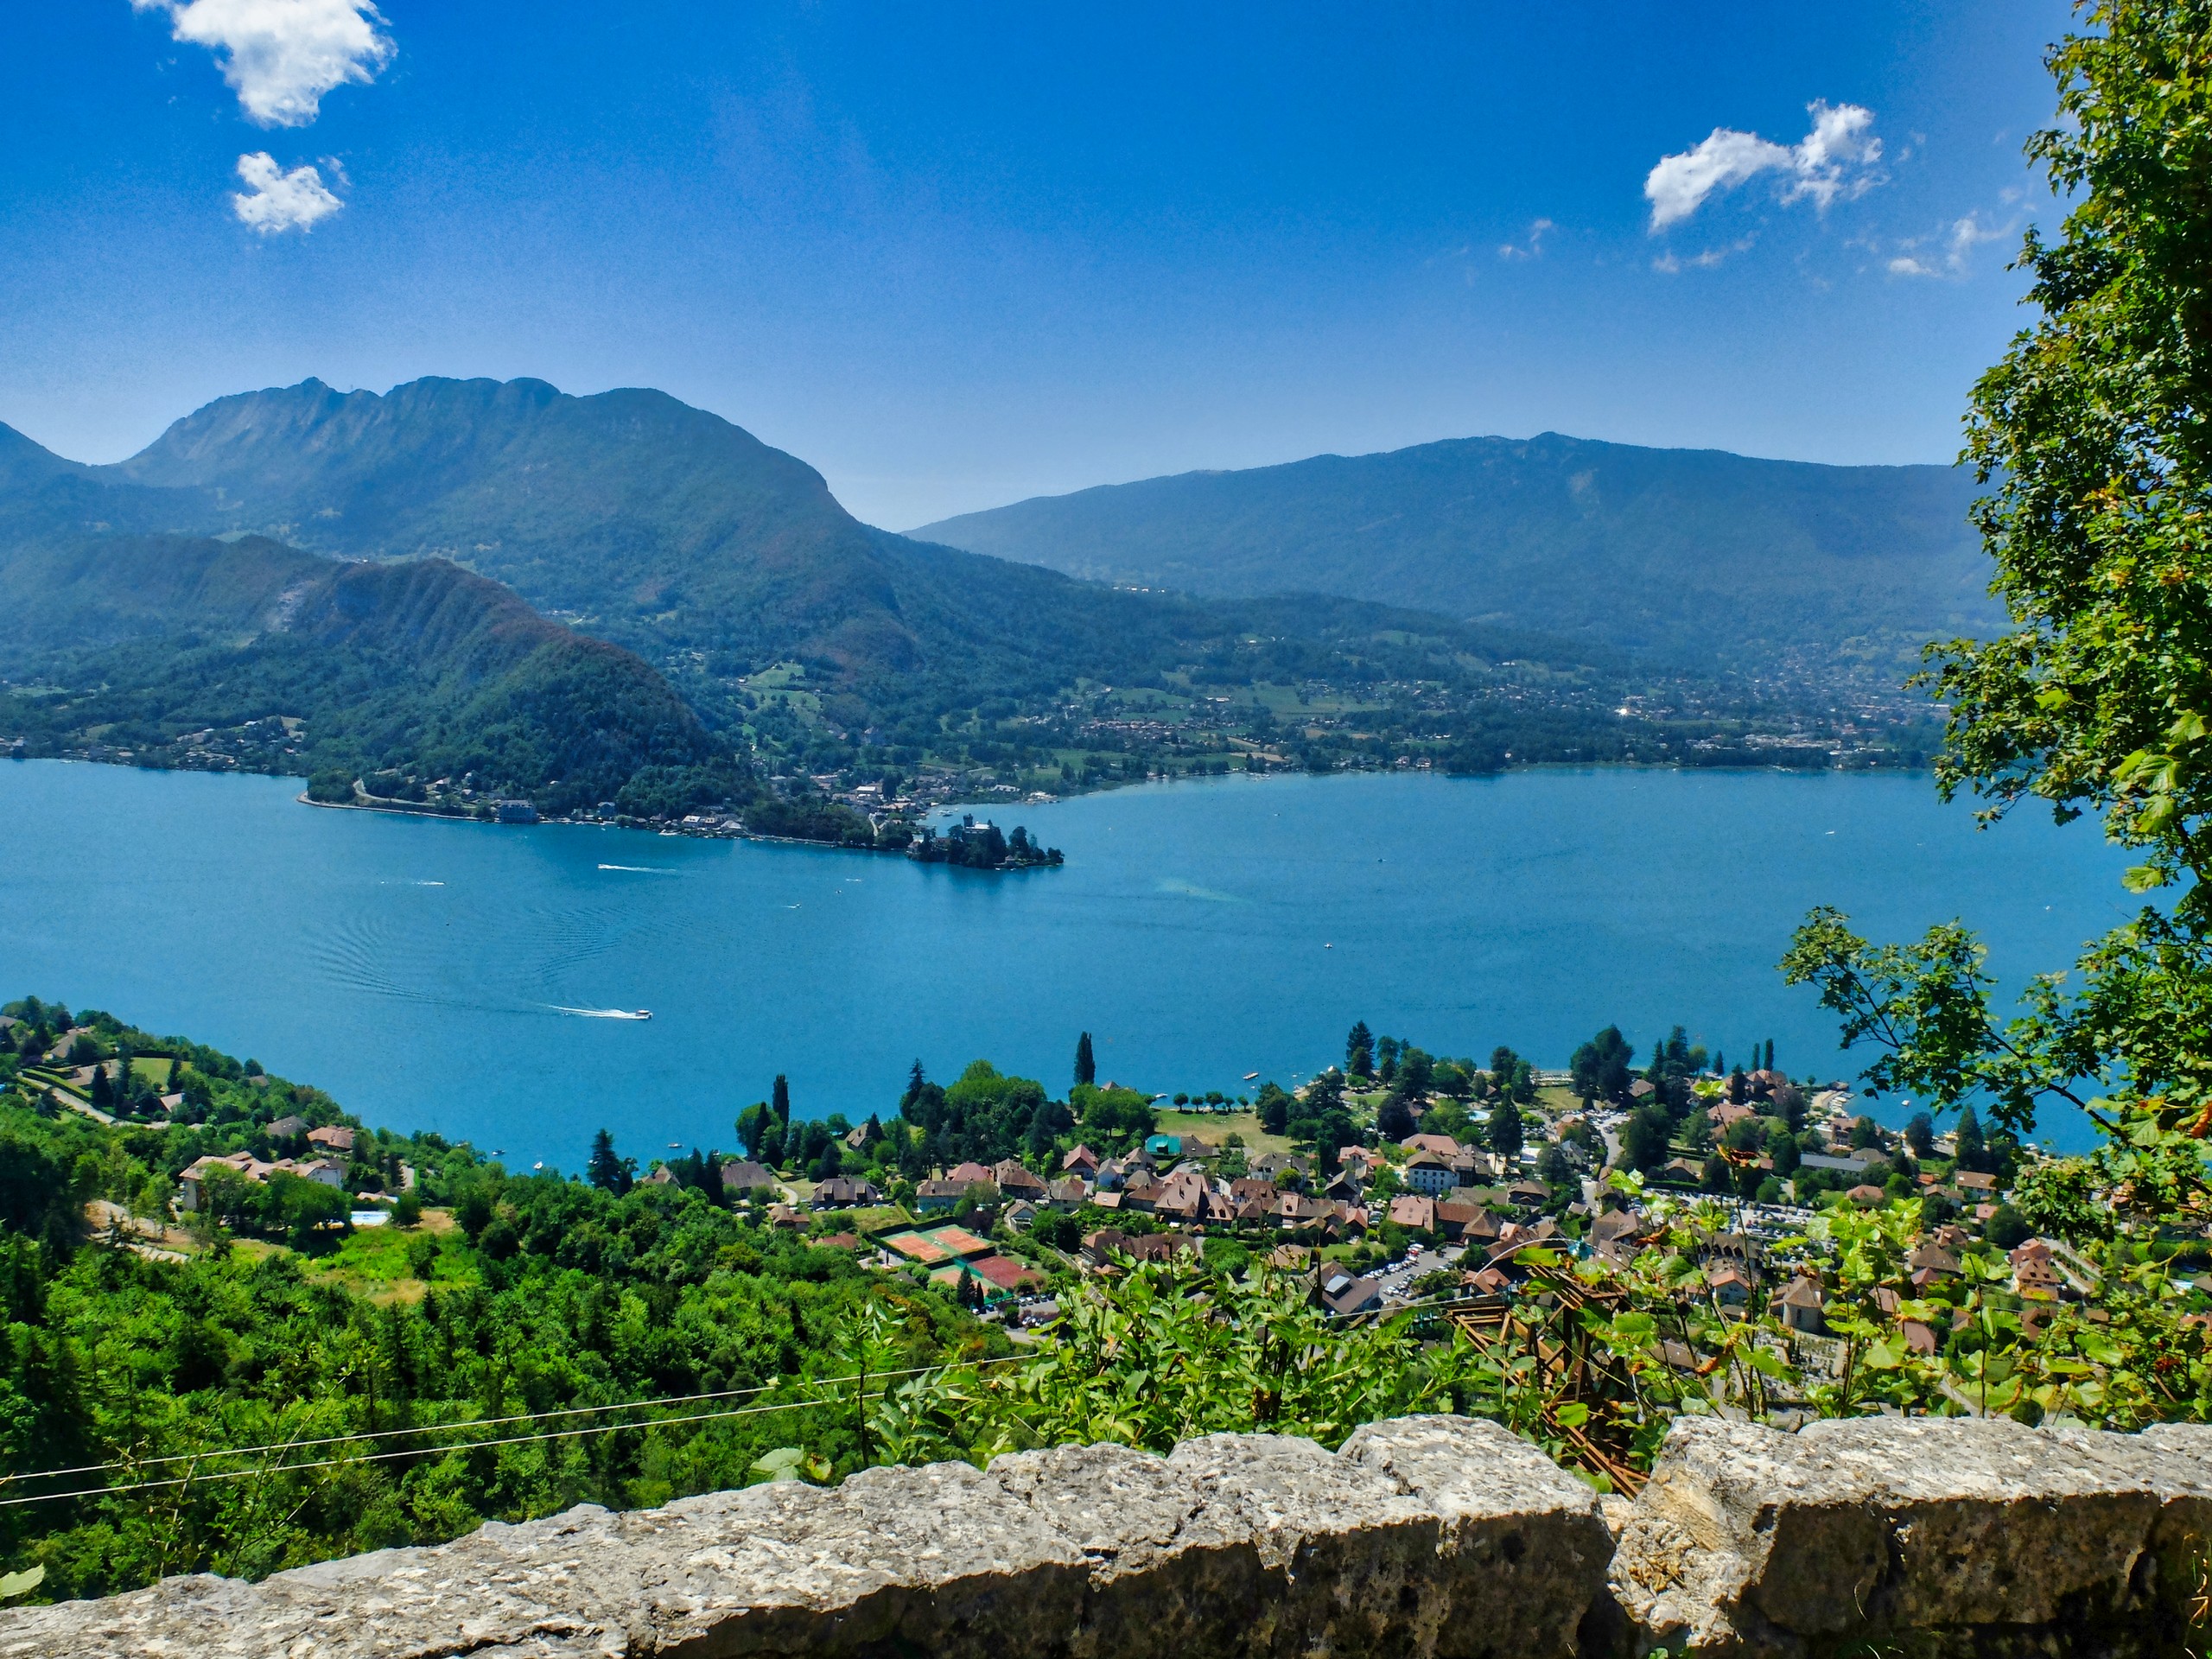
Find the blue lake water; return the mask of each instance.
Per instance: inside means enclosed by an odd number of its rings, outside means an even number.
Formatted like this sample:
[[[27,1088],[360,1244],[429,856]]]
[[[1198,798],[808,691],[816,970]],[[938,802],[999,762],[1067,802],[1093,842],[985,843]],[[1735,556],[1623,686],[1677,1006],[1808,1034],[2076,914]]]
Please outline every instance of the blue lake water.
[[[734,1116],[786,1071],[801,1115],[892,1109],[913,1058],[944,1080],[976,1056],[1064,1087],[1078,1031],[1094,1033],[1102,1075],[1157,1090],[1246,1090],[1249,1071],[1290,1083],[1334,1060],[1355,1019],[1440,1053],[1484,1056],[1501,1041],[1551,1066],[1596,1028],[1617,1021],[1642,1051],[1675,1022],[1736,1058],[1770,1037],[1786,1070],[1847,1076],[1831,1021],[1773,971],[1793,925],[1816,902],[1838,903],[1872,936],[1897,938],[1956,916],[1984,931],[1997,971],[2013,978],[2063,963],[2130,908],[2116,878],[2126,860],[2089,826],[2024,819],[1978,833],[1965,806],[1940,807],[1926,779],[1714,772],[1543,771],[1480,780],[1408,776],[1228,779],[1130,789],[1008,814],[1069,854],[1065,869],[996,877],[880,857],[577,827],[498,828],[303,807],[293,782],[33,761],[0,766],[0,995],[36,993],[199,1039],[329,1090],[365,1117],[575,1169],[600,1125],[642,1160],[672,1143],[734,1146]],[[650,1023],[595,1016],[592,1011],[652,1008]],[[2050,1139],[2078,1142],[2079,1125],[2050,1122]]]

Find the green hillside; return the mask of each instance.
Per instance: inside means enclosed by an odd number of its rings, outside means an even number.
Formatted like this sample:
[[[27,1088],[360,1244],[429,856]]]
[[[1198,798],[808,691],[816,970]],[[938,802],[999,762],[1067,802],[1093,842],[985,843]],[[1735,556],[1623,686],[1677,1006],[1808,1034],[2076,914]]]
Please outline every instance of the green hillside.
[[[1650,449],[1545,434],[1528,441],[1478,437],[1359,457],[1327,456],[1254,470],[1189,474],[1035,499],[942,521],[912,534],[1103,582],[1146,583],[1223,596],[1296,591],[1337,594],[1562,634],[1680,659],[1719,655],[1817,669],[1870,658],[1886,667],[1929,638],[1992,626],[1999,613],[1983,591],[1990,571],[1965,517],[1974,487],[1963,472],[1942,467],[1833,467],[1761,460],[1713,451]]]
[[[0,645],[10,670],[0,687],[0,728],[51,750],[95,744],[145,764],[233,766],[305,773],[389,774],[394,793],[436,778],[473,773],[480,794],[529,796],[552,810],[616,797],[639,775],[708,766],[717,749],[696,716],[658,675],[632,654],[545,620],[505,588],[440,559],[395,564],[344,563],[264,539],[110,536],[18,550],[0,560]]]

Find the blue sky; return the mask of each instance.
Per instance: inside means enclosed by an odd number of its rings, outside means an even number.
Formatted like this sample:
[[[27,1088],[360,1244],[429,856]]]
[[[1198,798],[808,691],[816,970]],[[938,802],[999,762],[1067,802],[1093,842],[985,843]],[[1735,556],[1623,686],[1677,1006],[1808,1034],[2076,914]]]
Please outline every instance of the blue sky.
[[[1237,467],[1481,433],[1541,431],[1843,462],[1948,460],[1967,387],[2022,320],[2007,261],[2030,215],[2055,212],[2020,147],[2053,108],[2041,54],[2070,16],[2049,0],[1806,7],[1738,4],[1001,5],[435,0],[19,0],[0,27],[0,418],[77,459],[118,459],[210,397],[308,377],[378,390],[422,374],[539,376],[572,391],[655,385],[810,460],[861,518],[895,528],[1027,495],[1200,467]]]

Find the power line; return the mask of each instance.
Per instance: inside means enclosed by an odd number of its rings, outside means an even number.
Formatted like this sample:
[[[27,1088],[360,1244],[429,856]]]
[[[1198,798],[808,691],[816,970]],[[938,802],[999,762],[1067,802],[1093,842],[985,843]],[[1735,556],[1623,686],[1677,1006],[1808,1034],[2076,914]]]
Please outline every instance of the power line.
[[[488,1448],[537,1440],[710,1421],[834,1403],[835,1395],[815,1397],[716,1412],[690,1413],[639,1424],[607,1423],[483,1440],[466,1440],[439,1446],[415,1447],[302,1464],[283,1463],[251,1469],[223,1471],[61,1492],[0,1498],[0,1507],[143,1491],[205,1481],[239,1479],[262,1474],[300,1471],[420,1456],[436,1452]],[[751,1389],[714,1392],[430,1425],[167,1456],[136,1463],[109,1463],[0,1477],[0,1488],[19,1482],[273,1452],[283,1453],[327,1446],[444,1433],[458,1430],[755,1395],[782,1384],[771,1384]],[[953,1367],[930,1366],[867,1374],[869,1382],[919,1376]],[[963,1363],[973,1367],[1002,1364],[1027,1357],[1010,1355]],[[858,1376],[814,1379],[832,1385],[859,1381]]]
[[[0,1498],[0,1508],[47,1502],[107,1496],[191,1484],[196,1481],[210,1483],[360,1465],[421,1455],[425,1449],[443,1451],[485,1449],[557,1438],[607,1433],[626,1427],[658,1427],[601,1423],[573,1430],[554,1430],[438,1448],[404,1449],[369,1453],[357,1458],[334,1458],[302,1464],[290,1464],[167,1478],[122,1485],[92,1487],[73,1491]],[[790,1410],[825,1403],[819,1398],[691,1414],[664,1422],[695,1422]]]

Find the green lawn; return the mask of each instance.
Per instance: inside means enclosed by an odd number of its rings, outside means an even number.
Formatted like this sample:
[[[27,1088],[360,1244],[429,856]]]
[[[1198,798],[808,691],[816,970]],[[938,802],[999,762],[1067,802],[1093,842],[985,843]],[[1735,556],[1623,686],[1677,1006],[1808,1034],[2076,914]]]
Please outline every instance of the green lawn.
[[[1167,1108],[1156,1109],[1157,1132],[1178,1135],[1194,1135],[1218,1147],[1231,1132],[1242,1135],[1249,1157],[1268,1152],[1290,1152],[1293,1144],[1287,1137],[1268,1134],[1261,1128],[1257,1114],[1249,1109],[1228,1114],[1197,1113]]]
[[[166,1057],[134,1057],[131,1068],[134,1077],[144,1078],[159,1089],[167,1090],[175,1063],[172,1058]]]

